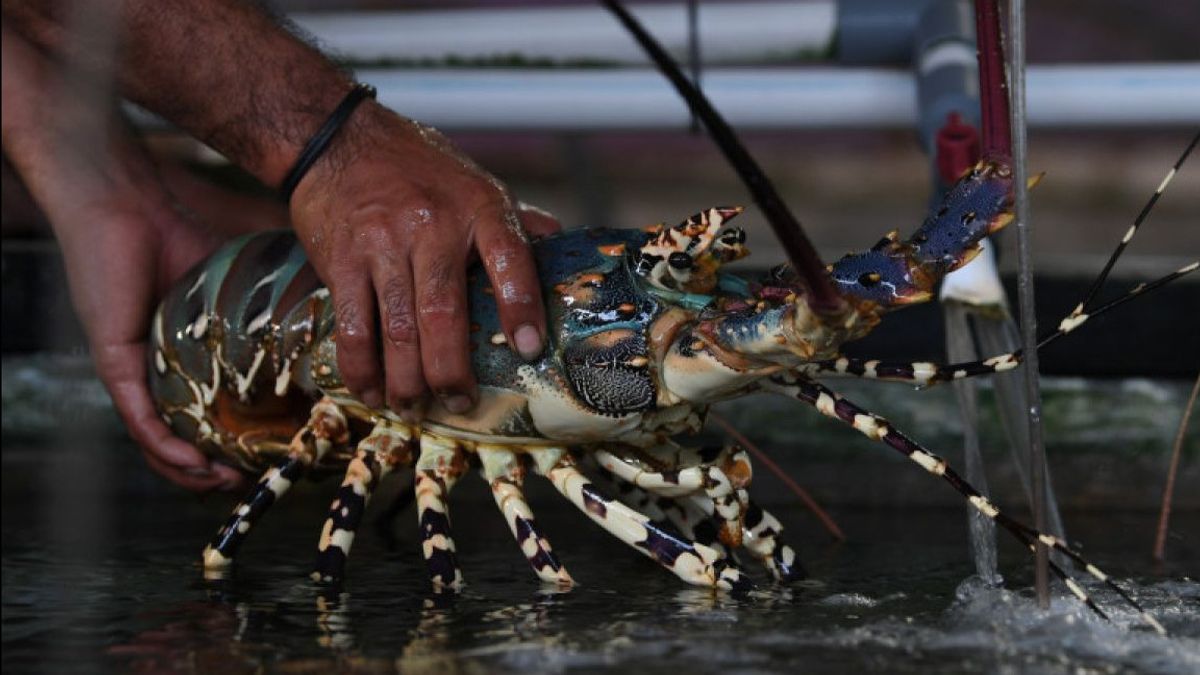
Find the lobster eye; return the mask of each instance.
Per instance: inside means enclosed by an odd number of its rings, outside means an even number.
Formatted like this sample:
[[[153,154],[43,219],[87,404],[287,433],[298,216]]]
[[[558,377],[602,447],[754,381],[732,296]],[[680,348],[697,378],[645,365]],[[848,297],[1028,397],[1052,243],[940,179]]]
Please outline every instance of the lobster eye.
[[[681,270],[690,269],[693,265],[693,260],[691,256],[686,253],[680,252],[675,252],[670,254],[668,261],[670,267]]]
[[[857,281],[863,288],[871,288],[879,284],[882,278],[880,274],[875,272],[868,272],[859,276]]]

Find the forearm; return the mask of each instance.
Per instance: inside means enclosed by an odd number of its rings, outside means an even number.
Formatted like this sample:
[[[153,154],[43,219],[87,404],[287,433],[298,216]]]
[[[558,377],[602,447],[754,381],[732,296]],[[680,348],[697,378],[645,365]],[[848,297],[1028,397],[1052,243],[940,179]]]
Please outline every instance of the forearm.
[[[95,227],[90,219],[78,216],[107,202],[136,196],[142,208],[149,208],[142,197],[147,184],[157,180],[151,164],[137,157],[125,138],[121,123],[109,101],[83,100],[66,88],[49,61],[21,36],[12,32],[6,22],[3,29],[2,56],[3,80],[2,134],[4,150],[65,248],[78,239],[74,234]]]
[[[10,30],[6,22],[3,32],[1,64],[3,72],[2,111],[0,118],[4,151],[29,190],[31,195],[50,219],[55,230],[78,223],[77,219],[64,218],[52,211],[65,207],[58,189],[65,184],[77,185],[80,193],[92,193],[90,186],[94,178],[76,170],[79,161],[64,161],[69,144],[61,132],[76,107],[72,99],[53,101],[51,91],[54,84],[46,61],[32,46]]]
[[[215,148],[271,186],[278,185],[306,142],[351,87],[351,79],[317,51],[287,32],[278,21],[253,3],[236,0],[126,0],[120,4],[97,0],[84,0],[119,13],[116,23],[122,32],[115,76],[125,97],[157,113]],[[82,64],[104,60],[102,55],[86,53],[88,40],[71,40],[67,17],[52,3],[23,0],[3,0],[7,21],[46,51],[64,54]]]

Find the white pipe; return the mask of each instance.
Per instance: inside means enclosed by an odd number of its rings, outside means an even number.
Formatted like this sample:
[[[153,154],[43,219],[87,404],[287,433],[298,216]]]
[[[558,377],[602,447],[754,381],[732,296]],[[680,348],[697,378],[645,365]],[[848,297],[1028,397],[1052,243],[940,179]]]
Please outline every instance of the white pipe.
[[[644,53],[608,11],[598,6],[566,7],[297,14],[290,15],[300,28],[316,37],[320,46],[335,55],[353,61],[442,59],[446,57],[483,58],[512,55],[553,61],[596,60],[620,63],[647,63]],[[706,2],[699,5],[698,34],[705,62],[738,62],[766,58],[793,58],[802,53],[826,54],[834,38],[837,5],[831,0],[805,2],[792,1]],[[655,5],[632,4],[629,9],[676,55],[685,55],[688,36],[686,6],[682,1]]]
[[[439,128],[536,131],[656,129],[685,127],[691,121],[685,105],[659,73],[649,70],[386,70],[360,70],[359,79],[377,85],[381,102],[408,116]],[[707,72],[703,89],[732,124],[741,129],[844,128],[916,128],[916,87],[909,71],[875,69],[805,68],[801,69],[722,69]],[[1200,63],[1140,65],[1038,66],[1028,68],[1028,125],[1035,127],[1093,128],[1187,126],[1200,125]]]

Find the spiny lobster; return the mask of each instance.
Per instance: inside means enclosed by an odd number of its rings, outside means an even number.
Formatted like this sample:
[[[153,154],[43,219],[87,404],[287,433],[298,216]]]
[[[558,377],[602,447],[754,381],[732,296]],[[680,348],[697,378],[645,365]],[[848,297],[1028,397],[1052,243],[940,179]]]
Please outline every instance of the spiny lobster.
[[[752,584],[730,554],[739,547],[761,561],[776,580],[789,581],[804,575],[794,550],[780,539],[782,524],[750,499],[751,462],[740,446],[694,449],[676,443],[674,436],[701,428],[709,403],[758,391],[791,396],[893,448],[948,484],[1030,549],[1039,541],[1074,561],[1138,609],[1134,599],[1064,542],[1009,518],[940,458],[878,416],[839,396],[816,378],[837,375],[931,383],[1012,369],[1022,361],[1020,352],[962,364],[898,363],[843,357],[839,346],[866,334],[892,309],[927,300],[940,278],[970,260],[982,239],[1011,220],[1012,170],[1002,158],[987,157],[963,176],[913,235],[904,241],[893,231],[867,252],[847,256],[829,267],[783,266],[754,284],[721,271],[721,265],[746,255],[743,232],[725,225],[741,208],[713,207],[671,227],[569,231],[534,243],[551,329],[546,350],[533,362],[523,362],[506,346],[488,279],[476,269],[470,281],[473,357],[482,392],[476,409],[455,415],[434,402],[421,425],[407,423],[387,409],[371,409],[347,393],[336,366],[337,339],[329,296],[290,232],[260,233],[231,242],[187,275],[164,300],[152,322],[151,387],[163,417],[181,437],[262,477],[205,549],[204,567],[217,573],[229,567],[252,526],[303,474],[344,473],[321,533],[314,580],[339,581],[368,499],[385,475],[412,466],[422,547],[434,589],[457,588],[462,583],[450,527],[447,493],[477,457],[500,510],[535,574],[544,582],[567,585],[574,582],[538,529],[521,487],[530,465],[587,516],[627,544],[690,583],[740,591]],[[1196,262],[1094,310],[1091,293],[1043,344],[1068,333],[1096,314],[1197,269]],[[606,479],[631,486],[614,499],[589,480],[579,466],[593,461]],[[1063,568],[1051,566],[1073,592],[1098,614],[1100,610]],[[1112,256],[1115,261],[1146,215],[1144,210]],[[682,88],[690,103],[708,105],[698,91]],[[1141,611],[1148,624],[1162,631],[1156,619]]]

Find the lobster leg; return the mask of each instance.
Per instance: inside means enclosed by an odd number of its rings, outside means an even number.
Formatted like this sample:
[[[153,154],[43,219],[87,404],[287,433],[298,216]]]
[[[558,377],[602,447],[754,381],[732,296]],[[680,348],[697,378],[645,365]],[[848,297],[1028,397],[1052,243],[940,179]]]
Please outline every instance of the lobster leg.
[[[311,576],[314,582],[337,583],[343,578],[344,569],[357,529],[361,522],[370,496],[380,480],[398,466],[409,466],[412,459],[412,432],[406,427],[397,427],[381,421],[358,445],[356,455],[349,463],[342,483],[331,505],[320,536],[315,569]]]
[[[236,506],[228,520],[205,549],[202,558],[205,571],[217,575],[232,565],[234,556],[253,526],[277,500],[281,498],[314,462],[318,461],[335,445],[343,445],[349,441],[349,431],[345,417],[336,404],[326,397],[313,405],[308,422],[296,434],[290,443],[288,455],[278,465],[267,470],[245,498]]]
[[[621,481],[609,470],[597,465],[595,471],[600,483],[615,493],[620,501],[634,510],[647,515],[654,524],[660,527],[675,527],[684,536],[713,549],[723,558],[729,556],[729,551],[720,540],[718,530],[711,516],[713,509],[711,501],[703,495],[678,498],[657,496],[629,482]]]
[[[422,541],[422,552],[427,564],[433,589],[439,592],[446,589],[456,590],[462,587],[463,578],[457,562],[455,543],[451,537],[449,510],[446,499],[450,490],[467,468],[467,459],[460,445],[456,441],[425,433],[421,438],[421,448],[415,471],[415,489],[420,536]]]
[[[544,582],[565,586],[573,585],[574,581],[553,552],[548,541],[536,529],[533,515],[522,491],[525,469],[512,451],[499,447],[481,445],[475,449],[482,463],[484,475],[490,486],[495,501],[517,542],[536,575]]]
[[[594,521],[619,539],[669,570],[688,583],[737,591],[747,590],[753,586],[748,578],[734,563],[723,559],[712,548],[685,539],[673,532],[653,523],[648,517],[603,494],[577,469],[574,459],[568,454],[558,449],[544,450],[531,451],[539,472],[546,476],[563,495]]]
[[[793,548],[779,539],[783,527],[778,519],[752,501],[748,502],[743,525],[743,547],[759,559],[776,580],[782,582],[790,582],[806,578],[807,574]]]
[[[607,451],[597,451],[596,457],[601,466],[623,480],[661,496],[685,496],[702,492],[713,502],[713,514],[719,524],[719,539],[728,546],[735,549],[742,544],[742,522],[747,498],[745,489],[748,485],[750,476],[749,460],[740,448],[727,447],[715,454],[700,452],[699,461],[679,470],[681,462],[677,461],[672,471],[652,471],[636,460],[619,456]],[[677,458],[683,449],[677,449]],[[730,475],[737,477],[737,482]]]
[[[872,439],[886,444],[912,460],[931,474],[946,481],[976,509],[994,521],[1032,552],[1039,541],[1069,558],[1082,567],[1093,577],[1121,596],[1131,607],[1138,611],[1143,620],[1161,634],[1165,634],[1165,630],[1157,620],[1143,609],[1105,574],[1059,538],[1033,529],[1000,512],[998,508],[950,467],[947,462],[898,431],[887,420],[856,405],[819,383],[787,373],[771,377],[764,389],[792,397],[811,405],[824,415],[842,421]],[[1065,584],[1071,592],[1094,612],[1102,617],[1107,617],[1072,577],[1052,561],[1049,567]]]
[[[777,518],[749,500],[745,490],[750,478],[750,462],[744,451],[734,445],[727,446],[716,456],[709,455],[707,464],[663,474],[648,474],[633,462],[604,452],[596,453],[603,469],[627,481],[633,489],[661,493],[655,486],[661,476],[669,492],[688,481],[684,473],[697,469],[717,473],[715,477],[704,477],[705,493],[670,499],[675,509],[662,509],[684,533],[706,544],[704,533],[715,520],[717,527],[710,532],[719,541],[710,545],[724,552],[726,544],[735,549],[739,544],[760,560],[775,579],[786,582],[804,578],[806,573],[798,562],[794,549],[780,540],[779,535],[783,528]],[[727,491],[725,485],[733,487],[730,474],[739,477],[741,487]],[[734,539],[726,534],[731,527],[738,527],[738,538]],[[736,517],[731,521],[732,506],[737,506]],[[721,462],[723,469],[710,462]],[[610,468],[615,461],[620,464]]]

